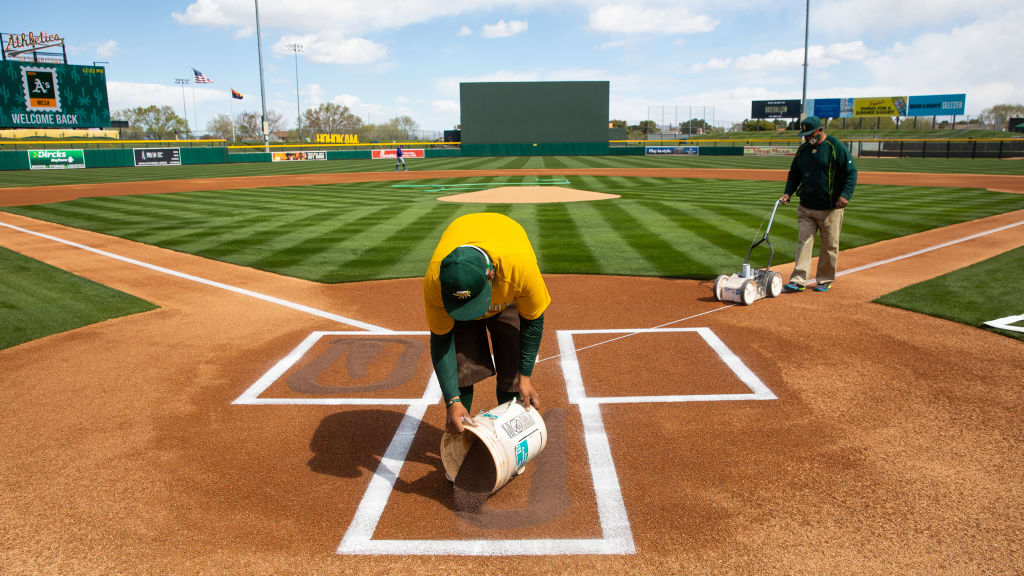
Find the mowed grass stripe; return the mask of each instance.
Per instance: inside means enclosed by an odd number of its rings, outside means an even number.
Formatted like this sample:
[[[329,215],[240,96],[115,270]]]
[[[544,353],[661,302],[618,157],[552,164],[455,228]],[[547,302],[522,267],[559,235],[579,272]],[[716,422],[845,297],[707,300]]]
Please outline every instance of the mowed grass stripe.
[[[607,226],[612,230],[636,252],[644,262],[636,262],[636,273],[642,275],[654,275],[669,276],[678,275],[681,269],[690,268],[695,264],[690,258],[655,231],[650,228],[648,224],[627,208],[628,204],[618,204],[610,201],[594,203],[594,208],[604,219]]]
[[[391,234],[364,248],[359,255],[340,264],[336,270],[321,281],[332,282],[341,282],[368,279],[380,279],[410,277],[425,270],[426,258],[417,266],[411,265],[404,269],[396,266],[409,252],[423,244],[428,235],[432,234],[441,224],[449,221],[454,207],[438,203],[425,212],[416,214],[415,218],[401,226]]]
[[[538,206],[536,212],[536,223],[537,233],[531,237],[542,270],[552,273],[581,274],[591,274],[600,273],[602,269],[597,258],[583,239],[583,235],[566,204],[551,203]]]

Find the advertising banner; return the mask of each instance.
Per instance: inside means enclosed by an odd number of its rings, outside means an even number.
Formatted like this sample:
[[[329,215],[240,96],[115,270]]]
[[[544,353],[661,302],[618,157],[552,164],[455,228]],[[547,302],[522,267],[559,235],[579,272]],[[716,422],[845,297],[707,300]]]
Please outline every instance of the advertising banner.
[[[825,99],[808,99],[806,105],[807,110],[806,115],[822,118],[853,118],[853,113],[854,99],[850,98],[829,98]]]
[[[397,149],[379,149],[377,150],[372,150],[371,159],[391,159],[393,160],[397,158]],[[425,154],[424,149],[403,149],[403,158],[407,159],[412,158],[425,158]]]
[[[645,149],[645,155],[699,155],[699,146],[647,146]]]
[[[80,149],[74,149],[70,150],[28,150],[30,169],[66,169],[85,168],[84,152]]]
[[[936,95],[910,96],[907,116],[941,116],[964,115],[966,106],[966,94],[949,94],[947,95]]]
[[[300,151],[298,152],[272,152],[272,162],[291,161],[326,160],[326,151]]]
[[[744,146],[744,156],[794,156],[799,148],[796,146],[774,146],[766,145],[764,146]]]
[[[133,148],[135,166],[162,166],[181,165],[180,152],[180,148]]]
[[[853,113],[854,117],[907,116],[907,98],[903,96],[895,97],[855,98],[854,100]]]
[[[751,118],[755,119],[770,118],[800,118],[801,100],[765,100],[763,101],[752,101]]]
[[[93,66],[77,66],[36,62],[22,62],[9,60],[0,62],[0,128],[105,128],[110,126],[110,118],[105,71],[103,67]]]

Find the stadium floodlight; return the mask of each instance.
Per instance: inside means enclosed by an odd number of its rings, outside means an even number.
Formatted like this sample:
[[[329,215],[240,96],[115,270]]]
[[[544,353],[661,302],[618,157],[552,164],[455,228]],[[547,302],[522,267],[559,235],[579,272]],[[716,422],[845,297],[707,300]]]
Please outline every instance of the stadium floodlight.
[[[301,110],[299,98],[299,85],[297,61],[298,54],[303,52],[304,46],[298,43],[291,43],[286,45],[287,49],[294,54],[295,64],[296,90],[297,114],[297,122],[296,139],[301,142]]]
[[[191,81],[188,79],[180,78],[176,78],[174,82],[182,88],[183,107],[184,117],[186,124],[186,132],[190,132],[188,119],[187,114],[187,108],[184,87],[191,84]]]
[[[260,22],[258,0],[254,0],[255,4],[256,27],[257,35],[259,64],[261,96],[262,106],[262,128],[265,146],[265,152],[269,153],[269,128],[267,118],[264,77],[262,54],[261,29]]]

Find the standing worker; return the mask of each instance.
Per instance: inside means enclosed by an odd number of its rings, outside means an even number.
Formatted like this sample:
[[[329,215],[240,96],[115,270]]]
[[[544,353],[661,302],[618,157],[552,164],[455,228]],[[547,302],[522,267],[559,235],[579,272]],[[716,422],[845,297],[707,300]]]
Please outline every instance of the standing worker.
[[[396,152],[396,162],[395,171],[398,171],[400,164],[404,171],[408,171],[403,157],[403,149],[401,145],[398,145]]]
[[[453,221],[443,233],[429,263],[423,282],[423,291],[433,364],[447,409],[446,430],[454,435],[463,432],[463,418],[468,420],[474,392],[472,385],[497,373],[497,404],[519,398],[527,408],[539,405],[539,397],[531,378],[543,331],[543,315],[551,299],[540,272],[536,256],[524,229],[509,217],[494,213],[476,213],[462,216]],[[488,331],[493,345],[493,362],[488,340]]]
[[[840,234],[845,208],[851,200],[857,180],[857,169],[846,147],[836,138],[825,133],[820,118],[809,116],[802,121],[800,135],[805,141],[798,149],[792,162],[785,190],[779,201],[786,204],[794,193],[800,197],[798,212],[798,237],[794,269],[789,281],[784,287],[787,291],[796,292],[805,290],[807,282],[815,235],[820,232],[821,243],[814,291],[827,292],[835,280],[838,258]]]

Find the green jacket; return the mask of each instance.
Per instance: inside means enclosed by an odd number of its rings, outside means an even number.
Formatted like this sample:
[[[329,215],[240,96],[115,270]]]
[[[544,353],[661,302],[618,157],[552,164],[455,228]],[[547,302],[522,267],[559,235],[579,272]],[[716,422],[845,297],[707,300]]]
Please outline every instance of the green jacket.
[[[857,179],[857,170],[852,158],[847,149],[840,141],[832,136],[828,136],[820,145],[815,146],[805,143],[800,146],[792,162],[785,190],[786,194],[800,196],[800,206],[811,209],[822,210],[833,209],[840,195],[851,201]]]

